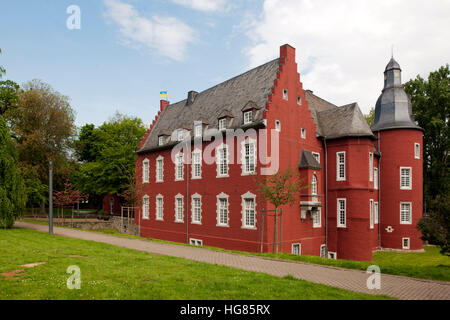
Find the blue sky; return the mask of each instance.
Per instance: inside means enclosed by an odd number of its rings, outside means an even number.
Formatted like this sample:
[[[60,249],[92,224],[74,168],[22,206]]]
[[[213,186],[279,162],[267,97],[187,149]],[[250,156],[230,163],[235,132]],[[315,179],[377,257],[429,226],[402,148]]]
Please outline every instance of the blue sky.
[[[159,92],[167,89],[171,103],[185,99],[189,90],[201,91],[276,57],[281,44],[289,43],[297,48],[297,60],[304,85],[320,96],[339,105],[357,101],[364,113],[374,104],[383,84],[383,70],[390,57],[392,44],[395,44],[395,55],[404,70],[403,77],[404,82],[418,74],[425,75],[447,62],[450,55],[449,36],[450,1],[446,0],[417,1],[379,1],[351,0],[344,2],[321,0],[253,0],[241,1],[219,0],[81,0],[41,0],[37,1],[21,0],[10,1],[0,0],[0,47],[3,51],[0,62],[7,70],[6,77],[21,84],[32,79],[41,79],[71,98],[71,104],[77,114],[76,125],[88,123],[101,124],[116,112],[141,117],[146,124],[151,122],[159,108]],[[81,8],[81,30],[70,30],[66,27],[67,9],[72,4]],[[398,10],[399,16],[392,15]]]

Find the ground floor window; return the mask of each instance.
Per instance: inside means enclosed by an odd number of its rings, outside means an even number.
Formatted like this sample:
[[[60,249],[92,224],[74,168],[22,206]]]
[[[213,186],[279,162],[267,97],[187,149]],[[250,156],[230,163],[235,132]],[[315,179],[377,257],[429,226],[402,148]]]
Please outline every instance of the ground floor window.
[[[293,244],[292,245],[292,254],[297,255],[301,255],[301,244],[299,243],[295,243]]]
[[[190,238],[190,244],[196,246],[203,246],[203,241],[201,240]]]
[[[163,220],[163,196],[159,195],[156,199],[156,220]]]
[[[320,251],[320,257],[325,258],[326,258],[326,246],[324,243],[322,246],[321,244]]]
[[[317,211],[314,211],[312,212],[313,228],[320,228],[321,226],[321,208],[318,208]]]
[[[228,195],[222,193],[217,196],[217,225],[220,226],[228,227],[229,225],[229,212],[228,208],[229,204],[228,199]]]
[[[335,252],[328,252],[328,258],[333,259],[337,259],[337,253]]]
[[[149,198],[148,196],[144,196],[143,199],[143,209],[142,218],[145,219],[149,219]]]
[[[184,220],[184,204],[183,197],[182,195],[178,195],[175,199],[175,222],[183,222]]]
[[[402,248],[405,249],[410,249],[410,238],[402,238]]]

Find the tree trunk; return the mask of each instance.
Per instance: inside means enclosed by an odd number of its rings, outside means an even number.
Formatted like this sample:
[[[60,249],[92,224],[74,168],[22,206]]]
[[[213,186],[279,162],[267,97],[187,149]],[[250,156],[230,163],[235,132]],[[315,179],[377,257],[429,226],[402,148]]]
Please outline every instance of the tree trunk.
[[[277,208],[275,208],[275,216],[274,231],[274,235],[273,252],[274,254],[277,253],[278,249],[277,236],[278,236],[277,231],[278,228],[277,223]]]
[[[40,207],[40,214],[41,214],[45,216],[46,212],[45,207],[45,203],[46,202],[42,201]]]

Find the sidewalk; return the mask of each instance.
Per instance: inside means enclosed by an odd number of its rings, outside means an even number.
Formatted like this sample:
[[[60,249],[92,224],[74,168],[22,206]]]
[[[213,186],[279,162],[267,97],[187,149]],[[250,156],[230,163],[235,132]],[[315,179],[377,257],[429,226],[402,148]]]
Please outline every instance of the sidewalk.
[[[283,261],[222,252],[199,248],[174,245],[150,241],[106,235],[103,234],[56,227],[53,231],[56,235],[99,242],[154,254],[183,258],[195,261],[232,267],[255,272],[260,272],[282,277],[290,274],[296,278],[353,291],[372,294],[380,294],[407,300],[450,300],[450,282],[443,282],[417,279],[400,276],[381,274],[381,290],[367,290],[366,281],[370,275],[363,271],[346,269],[291,261]],[[16,227],[48,232],[48,226],[21,222],[16,222]]]

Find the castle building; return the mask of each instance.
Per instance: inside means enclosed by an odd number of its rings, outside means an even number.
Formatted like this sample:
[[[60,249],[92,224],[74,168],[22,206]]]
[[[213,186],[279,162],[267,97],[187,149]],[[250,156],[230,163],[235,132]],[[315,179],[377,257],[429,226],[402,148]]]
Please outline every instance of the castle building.
[[[280,49],[280,57],[202,92],[189,91],[187,99],[173,104],[161,100],[160,110],[140,145],[136,166],[137,180],[142,190],[141,209],[135,219],[140,228],[141,236],[191,244],[254,252],[270,252],[274,250],[288,253],[320,256],[337,259],[372,260],[372,251],[383,248],[418,250],[423,246],[416,225],[422,214],[423,177],[422,170],[423,131],[413,120],[411,103],[402,86],[400,65],[392,59],[386,68],[384,89],[376,105],[376,114],[373,128],[369,127],[357,103],[338,107],[303,88],[295,59],[295,48],[284,44]],[[255,180],[277,172],[284,172],[288,167],[299,173],[307,187],[296,194],[295,204],[281,206],[276,220],[272,211],[275,207],[260,194]]]

